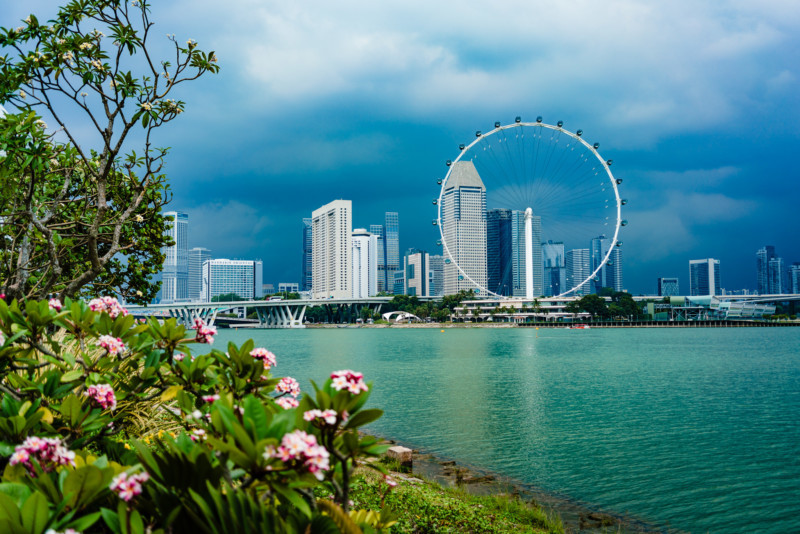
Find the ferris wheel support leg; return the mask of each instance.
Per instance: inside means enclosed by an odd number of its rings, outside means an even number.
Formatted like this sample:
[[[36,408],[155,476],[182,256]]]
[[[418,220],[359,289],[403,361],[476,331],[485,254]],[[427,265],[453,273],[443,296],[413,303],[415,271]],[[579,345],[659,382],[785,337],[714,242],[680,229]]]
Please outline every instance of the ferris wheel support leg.
[[[533,213],[530,207],[525,210],[524,220],[525,234],[525,270],[526,284],[525,288],[526,294],[526,299],[531,300],[534,298],[533,278],[533,254],[532,231],[532,221]]]

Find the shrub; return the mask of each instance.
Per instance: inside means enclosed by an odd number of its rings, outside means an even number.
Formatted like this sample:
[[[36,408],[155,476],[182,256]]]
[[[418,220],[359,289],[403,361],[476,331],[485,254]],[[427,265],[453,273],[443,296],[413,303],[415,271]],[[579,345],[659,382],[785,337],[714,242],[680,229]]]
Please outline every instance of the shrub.
[[[380,455],[388,447],[372,437],[359,435],[358,428],[382,416],[381,410],[364,408],[372,386],[358,372],[336,371],[320,386],[313,382],[313,393],[302,394],[295,379],[271,375],[277,357],[251,340],[240,346],[230,343],[225,350],[203,350],[217,332],[199,320],[190,334],[175,319],[138,321],[113,299],[107,298],[83,301],[0,302],[0,470],[0,532],[34,534],[81,531],[139,534],[146,532],[372,532],[389,523],[363,511],[349,512],[350,474],[363,457]],[[139,438],[143,408],[146,417],[178,431],[156,433],[154,440]],[[333,502],[314,497],[332,494]]]

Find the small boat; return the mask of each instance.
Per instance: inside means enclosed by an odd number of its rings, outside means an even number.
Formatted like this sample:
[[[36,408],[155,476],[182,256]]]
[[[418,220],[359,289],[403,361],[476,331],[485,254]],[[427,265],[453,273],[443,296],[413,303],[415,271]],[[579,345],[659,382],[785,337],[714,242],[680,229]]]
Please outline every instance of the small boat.
[[[576,324],[569,327],[571,329],[590,329],[591,327],[589,325],[585,324]]]

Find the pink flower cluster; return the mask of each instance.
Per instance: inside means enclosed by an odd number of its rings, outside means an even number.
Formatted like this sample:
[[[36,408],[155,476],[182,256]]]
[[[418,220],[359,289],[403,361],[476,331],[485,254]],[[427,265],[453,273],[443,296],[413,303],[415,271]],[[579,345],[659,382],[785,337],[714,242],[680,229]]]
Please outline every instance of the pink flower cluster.
[[[96,312],[107,312],[112,319],[116,318],[120,314],[124,316],[128,315],[128,311],[118,302],[116,298],[106,296],[94,299],[91,300],[88,305],[90,309]]]
[[[98,345],[101,347],[106,349],[110,355],[114,356],[121,353],[125,350],[125,346],[123,342],[120,338],[115,338],[109,335],[102,335],[98,340]]]
[[[286,410],[298,407],[300,402],[295,398],[291,397],[282,397],[275,399],[276,404],[277,404],[281,407]]]
[[[313,421],[317,419],[321,419],[322,420],[329,425],[333,425],[336,424],[337,416],[337,412],[331,409],[325,410],[314,409],[304,412],[304,420],[309,421]]]
[[[17,446],[9,461],[10,465],[23,464],[32,476],[35,472],[33,468],[32,460],[37,460],[43,471],[50,471],[58,466],[69,465],[75,465],[74,459],[75,453],[66,448],[60,438],[41,438],[33,436],[27,438],[22,444]]]
[[[63,306],[59,299],[57,298],[53,298],[48,301],[49,307],[57,311],[61,311],[61,310]]]
[[[217,335],[217,330],[212,326],[208,326],[202,319],[198,318],[194,320],[194,327],[196,330],[196,336],[195,340],[200,343],[212,344],[214,340],[213,336]]]
[[[296,398],[300,393],[299,383],[294,379],[290,377],[283,377],[280,381],[275,387],[275,391],[282,394],[287,393]]]
[[[211,395],[205,395],[201,397],[204,402],[208,403],[212,403],[220,399],[220,395],[218,394],[213,394]]]
[[[114,391],[109,384],[90,385],[83,394],[86,396],[91,397],[101,408],[106,409],[115,410],[117,403]]]
[[[299,464],[305,467],[321,481],[324,476],[322,472],[329,469],[329,452],[317,443],[315,436],[308,434],[300,429],[284,435],[280,445],[277,449],[273,446],[268,446],[264,453],[264,459],[269,460],[276,457],[286,464]]]
[[[145,472],[131,475],[124,472],[114,478],[110,485],[110,489],[118,495],[118,497],[127,502],[128,502],[142,493],[142,484],[149,479],[149,474]]]
[[[80,532],[76,530],[71,528],[68,528],[62,532],[58,532],[53,529],[49,529],[44,533],[47,534],[81,534]]]
[[[356,395],[363,391],[364,392],[368,391],[368,387],[363,380],[363,374],[349,370],[340,370],[331,374],[333,388],[339,391],[346,389],[352,394]]]
[[[267,370],[276,365],[276,357],[273,353],[268,350],[264,348],[255,348],[249,353],[253,358],[258,359],[263,361],[264,367]]]

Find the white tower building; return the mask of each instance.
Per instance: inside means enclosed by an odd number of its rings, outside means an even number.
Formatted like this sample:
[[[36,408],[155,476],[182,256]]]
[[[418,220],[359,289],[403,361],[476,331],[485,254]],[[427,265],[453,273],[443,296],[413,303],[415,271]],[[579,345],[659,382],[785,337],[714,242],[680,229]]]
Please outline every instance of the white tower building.
[[[173,218],[166,225],[165,232],[173,241],[174,245],[161,249],[165,256],[162,271],[162,284],[160,292],[160,302],[165,303],[187,301],[189,297],[188,286],[189,275],[188,254],[188,214],[181,212],[171,211],[164,212],[164,216]]]
[[[480,290],[475,284],[483,288],[487,287],[487,228],[486,189],[472,161],[460,161],[454,163],[442,199],[442,231],[449,251],[455,262],[448,263],[446,257],[444,271],[444,295],[456,294],[461,290]],[[456,264],[464,270],[465,276],[459,271]],[[471,278],[475,283],[471,283],[467,277]]]
[[[370,233],[365,229],[355,229],[352,234],[352,271],[353,275],[352,288],[352,298],[361,298],[375,296],[378,292],[377,286],[378,270],[378,237]]]
[[[348,200],[336,200],[313,211],[312,216],[312,298],[318,299],[331,298],[352,298],[352,202]]]

